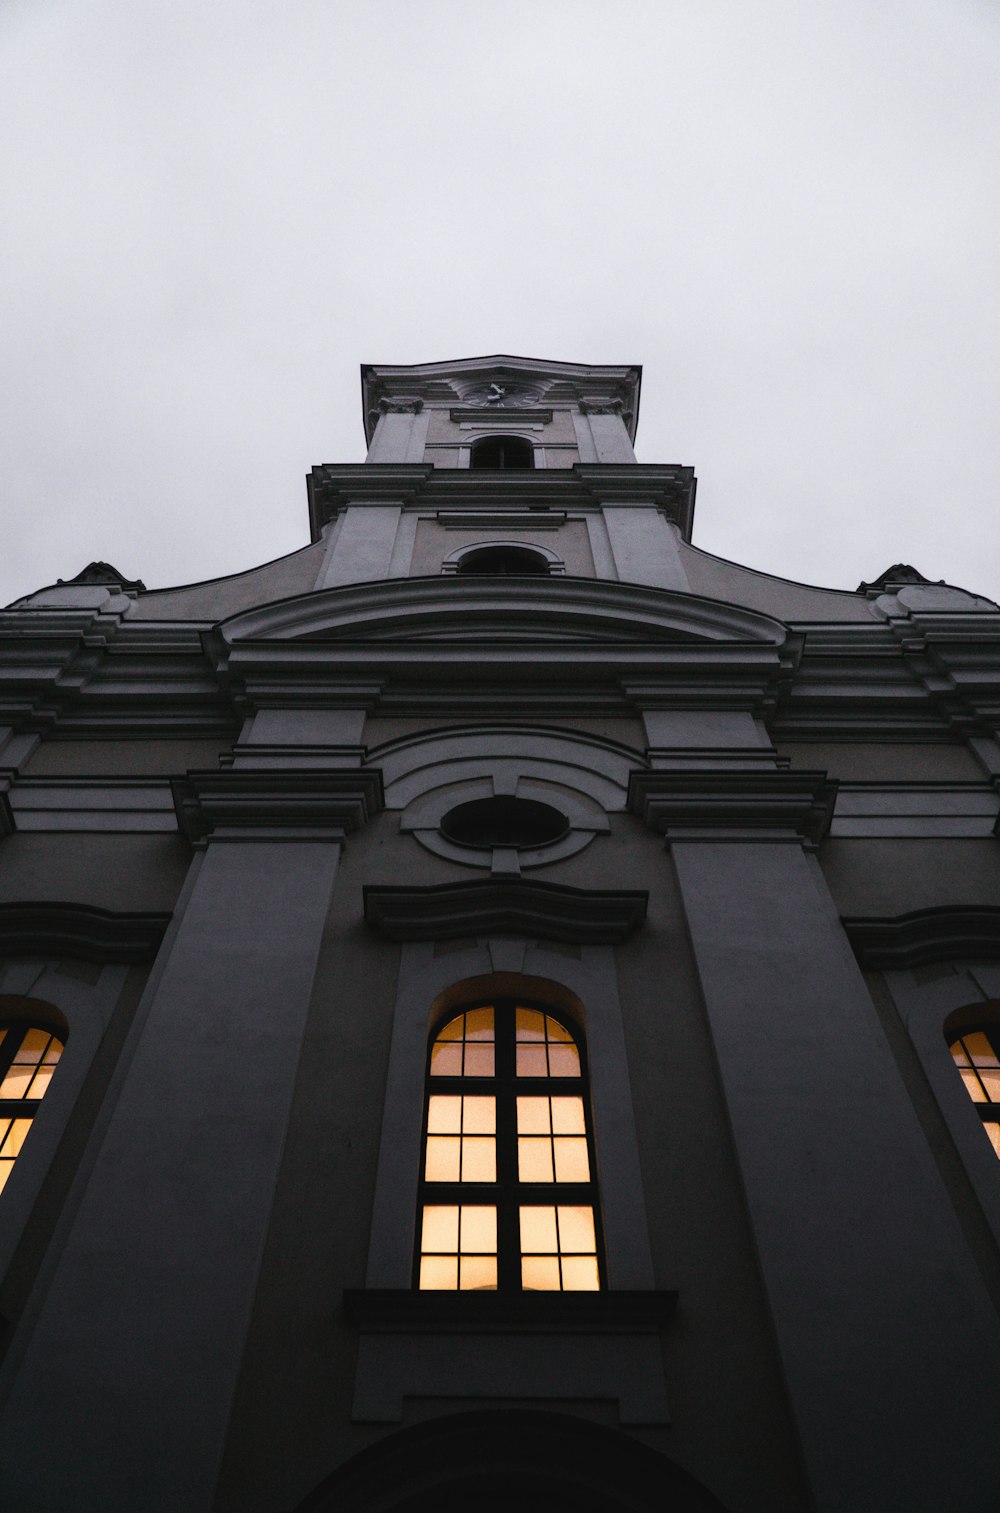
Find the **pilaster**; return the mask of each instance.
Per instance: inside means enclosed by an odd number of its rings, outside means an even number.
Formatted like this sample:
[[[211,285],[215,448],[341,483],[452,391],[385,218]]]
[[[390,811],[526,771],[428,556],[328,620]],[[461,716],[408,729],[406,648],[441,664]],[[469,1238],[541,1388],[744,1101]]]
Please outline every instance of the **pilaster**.
[[[822,773],[674,770],[633,774],[630,805],[666,835],[679,883],[767,1297],[812,1490],[819,1513],[850,1513],[859,1508],[905,1508],[908,1513],[938,1513],[942,1507],[973,1506],[988,1478],[1000,1400],[1000,1359],[995,1342],[995,1315],[890,1052],[816,860],[807,853],[822,839],[834,791]]]

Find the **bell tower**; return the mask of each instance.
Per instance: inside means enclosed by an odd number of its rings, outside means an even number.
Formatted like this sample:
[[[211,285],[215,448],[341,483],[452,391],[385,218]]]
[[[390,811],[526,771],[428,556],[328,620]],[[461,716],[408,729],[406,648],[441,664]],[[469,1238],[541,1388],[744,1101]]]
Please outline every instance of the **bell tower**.
[[[365,365],[362,369],[362,401],[368,450],[365,464],[315,467],[308,479],[313,540],[325,536],[327,547],[317,588],[391,578],[468,573],[516,575],[524,572],[623,581],[679,590],[688,588],[679,548],[691,535],[696,480],[691,468],[639,465],[634,450],[641,380],[640,366],[596,366],[499,356],[409,366]]]

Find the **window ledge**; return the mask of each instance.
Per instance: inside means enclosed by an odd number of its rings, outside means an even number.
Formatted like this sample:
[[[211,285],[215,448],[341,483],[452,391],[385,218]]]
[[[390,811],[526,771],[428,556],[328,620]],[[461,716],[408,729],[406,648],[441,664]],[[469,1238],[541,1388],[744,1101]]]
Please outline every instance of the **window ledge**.
[[[541,1333],[588,1331],[598,1333],[645,1333],[665,1326],[675,1314],[678,1296],[676,1290],[641,1290],[596,1292],[503,1294],[492,1292],[419,1291],[386,1289],[348,1289],[343,1294],[345,1311],[349,1319],[365,1332],[420,1333],[462,1332]]]

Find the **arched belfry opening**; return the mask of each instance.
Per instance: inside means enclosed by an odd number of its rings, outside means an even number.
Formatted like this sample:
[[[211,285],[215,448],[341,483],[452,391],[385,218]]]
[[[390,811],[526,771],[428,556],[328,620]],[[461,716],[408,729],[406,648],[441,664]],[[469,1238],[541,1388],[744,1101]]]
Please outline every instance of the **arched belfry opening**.
[[[534,451],[530,442],[518,436],[496,435],[482,438],[473,445],[470,456],[470,468],[518,470],[532,469],[534,465]]]
[[[505,576],[548,575],[549,563],[542,554],[529,548],[511,545],[495,545],[466,553],[461,559],[456,571],[462,575]]]

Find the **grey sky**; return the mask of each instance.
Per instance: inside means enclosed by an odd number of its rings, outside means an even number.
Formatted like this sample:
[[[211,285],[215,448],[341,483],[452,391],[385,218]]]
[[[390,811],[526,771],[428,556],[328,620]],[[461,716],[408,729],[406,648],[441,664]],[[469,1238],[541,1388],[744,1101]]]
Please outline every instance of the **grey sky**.
[[[4,357],[0,377],[3,512],[0,603],[103,558],[154,587],[243,570],[308,540],[304,476],[310,465],[363,457],[358,365],[505,353],[570,360],[644,364],[639,460],[694,464],[700,480],[694,542],[707,550],[794,578],[850,589],[897,561],[1000,598],[1000,9],[989,0],[635,0],[470,4],[465,0],[5,0],[0,9],[0,302]]]

